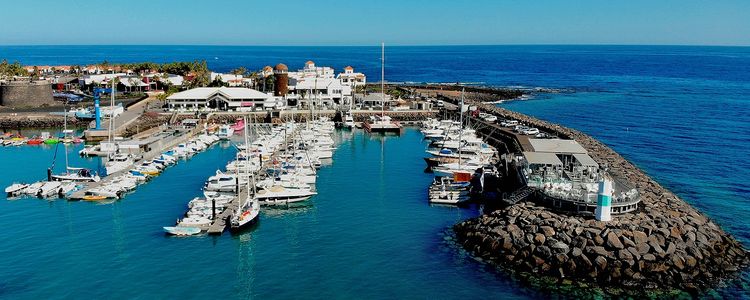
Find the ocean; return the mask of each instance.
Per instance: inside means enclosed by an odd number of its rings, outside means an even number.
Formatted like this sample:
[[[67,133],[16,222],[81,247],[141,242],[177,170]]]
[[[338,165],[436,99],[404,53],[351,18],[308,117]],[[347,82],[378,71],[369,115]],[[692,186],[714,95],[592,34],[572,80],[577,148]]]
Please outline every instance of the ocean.
[[[477,210],[428,206],[425,196],[430,175],[423,173],[423,144],[417,131],[409,130],[401,137],[374,138],[362,133],[338,132],[340,143],[332,165],[321,170],[318,185],[319,193],[306,208],[263,212],[259,226],[243,234],[196,238],[173,238],[164,236],[160,227],[170,225],[184,212],[187,201],[200,194],[201,182],[232,157],[233,149],[220,145],[170,169],[122,200],[110,205],[33,199],[0,201],[0,237],[7,242],[0,249],[0,298],[114,297],[121,298],[231,297],[236,298],[431,298],[452,299],[472,297],[547,298],[551,296],[526,287],[505,275],[477,262],[445,240],[450,225],[478,214]],[[438,46],[434,47],[386,47],[386,79],[395,82],[458,82],[507,87],[567,89],[570,93],[538,94],[530,100],[507,102],[500,106],[578,129],[599,139],[653,176],[656,180],[715,220],[742,242],[750,245],[750,207],[750,98],[750,47],[628,46]],[[282,62],[296,70],[308,60],[340,70],[347,64],[368,75],[369,82],[380,81],[380,47],[251,47],[189,46],[0,46],[0,57],[30,65],[85,64],[106,61],[113,62],[205,60],[214,71],[228,71],[241,65],[253,70]],[[0,185],[5,186],[16,180],[40,179],[56,152],[54,147],[0,148],[0,159],[7,164],[0,171]],[[750,276],[745,272],[742,277],[711,293],[716,296],[736,298],[750,293]],[[97,166],[98,161],[78,158],[73,148],[70,156],[77,165]]]

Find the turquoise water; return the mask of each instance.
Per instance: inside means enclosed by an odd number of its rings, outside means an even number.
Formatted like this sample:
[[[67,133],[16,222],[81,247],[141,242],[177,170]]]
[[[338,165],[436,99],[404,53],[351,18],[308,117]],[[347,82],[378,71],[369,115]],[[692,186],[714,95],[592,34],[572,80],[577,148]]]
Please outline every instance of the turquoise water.
[[[102,205],[86,202],[49,201],[37,199],[0,201],[0,238],[6,242],[0,249],[0,297],[22,299],[75,297],[156,298],[317,298],[321,299],[466,298],[479,295],[518,296],[520,289],[507,279],[493,272],[486,272],[483,267],[444,241],[445,230],[453,224],[476,215],[477,210],[429,206],[426,201],[426,189],[432,175],[423,173],[423,143],[418,130],[408,129],[402,137],[372,137],[359,131],[337,133],[341,142],[331,165],[320,170],[317,187],[319,195],[311,199],[308,206],[292,209],[263,210],[258,226],[241,234],[184,238],[165,236],[160,227],[169,225],[184,212],[187,201],[200,194],[203,181],[234,156],[234,149],[226,145],[216,145],[207,151],[168,169],[161,175],[114,204]],[[27,147],[0,149],[0,153],[14,171],[4,173],[0,185],[5,186],[15,178],[27,180],[41,178],[54,149]],[[75,157],[93,166],[96,162]]]

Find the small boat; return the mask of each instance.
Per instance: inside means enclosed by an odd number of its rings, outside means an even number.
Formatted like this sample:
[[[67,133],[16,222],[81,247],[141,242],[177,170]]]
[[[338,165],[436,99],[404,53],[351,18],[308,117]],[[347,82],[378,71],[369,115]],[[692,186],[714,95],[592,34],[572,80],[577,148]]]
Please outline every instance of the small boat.
[[[15,183],[5,188],[5,192],[8,197],[14,197],[20,195],[22,190],[29,186],[28,184],[20,183]]]
[[[218,130],[217,135],[220,139],[227,139],[231,138],[235,131],[235,129],[230,125],[221,125]]]
[[[19,190],[19,194],[23,194],[32,196],[36,196],[38,193],[40,189],[45,182],[43,181],[39,181],[41,182],[37,182],[30,184],[25,188],[20,191]]]
[[[44,144],[48,145],[52,145],[56,144],[60,142],[60,140],[55,138],[49,138],[45,140],[44,139]]]
[[[349,129],[354,128],[355,124],[354,119],[352,115],[351,111],[348,111],[344,117],[343,123],[343,127]]]
[[[177,236],[189,236],[199,234],[201,231],[201,229],[196,227],[173,226],[172,226],[170,227],[163,227],[166,233]]]
[[[178,227],[196,227],[207,226],[211,224],[212,222],[209,218],[196,216],[190,216],[192,217],[188,217],[181,219],[178,223]]]
[[[97,195],[90,194],[92,195],[84,195],[82,198],[83,200],[88,201],[99,201],[107,199],[107,196]]]
[[[31,139],[29,139],[26,143],[29,145],[39,145],[45,142],[44,141],[44,140],[35,137]]]
[[[40,189],[38,193],[38,197],[43,198],[51,197],[56,195],[59,194],[59,189],[61,185],[61,182],[57,181],[48,181],[43,184]]]

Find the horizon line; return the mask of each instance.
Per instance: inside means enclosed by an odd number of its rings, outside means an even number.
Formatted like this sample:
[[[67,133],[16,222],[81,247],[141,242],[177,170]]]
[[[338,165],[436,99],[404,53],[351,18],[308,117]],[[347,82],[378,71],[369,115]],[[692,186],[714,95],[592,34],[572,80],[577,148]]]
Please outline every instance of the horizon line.
[[[477,46],[481,47],[498,46],[652,46],[675,47],[750,47],[750,44],[745,45],[739,44],[655,44],[601,43],[596,44],[592,43],[518,43],[496,44],[407,44],[395,43],[390,45],[386,43],[386,46],[393,47],[458,47]],[[174,46],[178,47],[182,46],[195,47],[376,47],[380,48],[380,44],[347,44],[343,45],[309,44],[210,44],[0,44],[0,46],[7,47],[28,47],[73,46],[71,47],[80,46]]]

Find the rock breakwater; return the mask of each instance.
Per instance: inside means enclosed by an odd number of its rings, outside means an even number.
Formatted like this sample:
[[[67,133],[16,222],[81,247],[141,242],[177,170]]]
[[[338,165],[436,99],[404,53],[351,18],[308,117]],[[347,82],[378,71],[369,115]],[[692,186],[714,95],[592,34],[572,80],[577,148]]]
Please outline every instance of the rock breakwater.
[[[675,289],[698,292],[734,275],[748,263],[748,253],[741,244],[712,221],[687,203],[660,185],[631,163],[602,143],[581,132],[487,104],[474,102],[483,111],[555,133],[561,137],[574,139],[583,146],[598,164],[609,167],[610,173],[631,183],[638,189],[643,203],[636,212],[617,216],[610,222],[600,222],[588,217],[575,216],[527,203],[521,203],[454,225],[458,242],[469,251],[492,262],[519,271],[566,280],[595,283],[602,287],[627,288],[635,294],[649,290],[666,290]]]

